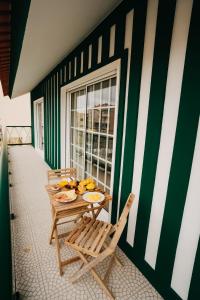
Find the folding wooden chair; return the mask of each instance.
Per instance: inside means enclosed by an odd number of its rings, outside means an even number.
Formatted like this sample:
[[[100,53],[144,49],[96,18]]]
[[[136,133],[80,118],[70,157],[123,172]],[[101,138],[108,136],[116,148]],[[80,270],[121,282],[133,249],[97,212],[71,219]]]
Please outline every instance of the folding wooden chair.
[[[103,289],[108,296],[112,299],[115,299],[111,292],[106,285],[106,281],[109,275],[114,260],[120,265],[122,265],[118,259],[115,254],[115,250],[118,242],[126,224],[128,215],[132,204],[134,199],[134,195],[130,194],[124,208],[119,220],[117,224],[115,225],[98,220],[97,219],[84,216],[82,220],[78,223],[77,227],[70,232],[65,241],[65,245],[69,246],[75,250],[80,258],[83,262],[79,270],[68,279],[73,283],[77,280],[87,272],[90,271],[93,276]],[[106,258],[109,256],[111,257],[110,263],[107,271],[103,279],[97,274],[94,268]],[[105,241],[112,233],[113,236],[110,241]],[[88,261],[88,257],[94,258],[90,261]]]
[[[63,168],[61,169],[56,169],[48,170],[47,172],[48,184],[53,181],[59,180],[63,178],[73,177],[76,178],[77,174],[76,169],[74,168]]]

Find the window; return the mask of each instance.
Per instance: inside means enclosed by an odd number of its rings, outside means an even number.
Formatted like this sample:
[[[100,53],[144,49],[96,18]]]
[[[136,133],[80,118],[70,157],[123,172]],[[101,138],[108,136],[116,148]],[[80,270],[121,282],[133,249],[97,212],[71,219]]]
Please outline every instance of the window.
[[[35,136],[35,146],[38,150],[43,151],[44,151],[44,106],[43,99],[39,99],[35,101],[34,102],[34,118],[35,126],[34,124]]]
[[[114,128],[116,104],[116,76],[111,77],[96,83],[84,86],[78,90],[72,91],[70,95],[70,166],[77,169],[78,178],[82,178],[92,176],[97,182],[98,186],[110,193],[111,185],[112,159],[113,150]]]

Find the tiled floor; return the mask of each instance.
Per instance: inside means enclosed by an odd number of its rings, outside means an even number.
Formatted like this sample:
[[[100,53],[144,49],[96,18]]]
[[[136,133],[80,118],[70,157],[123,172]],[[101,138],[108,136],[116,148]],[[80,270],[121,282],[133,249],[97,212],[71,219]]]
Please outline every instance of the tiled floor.
[[[48,197],[43,186],[47,183],[46,176],[47,166],[31,146],[13,146],[9,148],[9,157],[10,161],[9,168],[12,173],[10,180],[13,185],[10,189],[12,211],[16,214],[16,218],[12,223],[14,256],[14,260],[16,272],[16,285],[22,299],[33,300],[42,300],[46,299],[51,300],[76,300],[86,299],[91,300],[95,299],[102,300],[107,298],[100,288],[89,274],[82,277],[80,281],[72,285],[68,280],[68,276],[72,274],[78,267],[79,263],[69,265],[65,269],[64,275],[60,277],[57,266],[55,246],[48,244],[48,240],[51,222],[51,215]],[[118,255],[124,263],[123,267],[114,266],[109,279],[109,286],[117,300],[158,300],[162,299],[159,295],[146,279],[125,255],[120,249],[117,249]],[[71,256],[72,252],[63,245],[62,248],[62,254],[65,258]],[[97,270],[102,275],[105,271],[107,261],[105,261]]]

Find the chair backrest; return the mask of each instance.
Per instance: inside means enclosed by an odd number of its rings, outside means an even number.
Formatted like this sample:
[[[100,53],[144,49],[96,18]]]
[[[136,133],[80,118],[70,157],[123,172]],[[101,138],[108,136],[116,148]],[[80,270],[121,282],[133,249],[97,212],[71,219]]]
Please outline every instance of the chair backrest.
[[[52,180],[60,179],[65,178],[72,177],[76,178],[77,173],[75,168],[65,168],[61,169],[57,169],[49,170],[47,171],[48,183]]]
[[[123,231],[126,224],[128,215],[134,199],[135,197],[135,195],[131,193],[128,198],[121,215],[119,219],[119,220],[115,226],[116,229],[114,234],[109,245],[109,246],[111,249],[115,249]]]

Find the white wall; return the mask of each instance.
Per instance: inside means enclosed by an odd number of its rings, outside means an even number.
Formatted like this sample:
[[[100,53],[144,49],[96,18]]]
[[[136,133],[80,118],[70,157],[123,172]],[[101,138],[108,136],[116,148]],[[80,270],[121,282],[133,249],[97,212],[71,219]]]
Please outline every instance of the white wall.
[[[1,83],[0,81],[0,124],[4,126],[9,126],[7,125],[14,126],[19,125],[23,126],[27,126],[31,125],[31,119],[30,98],[30,93],[11,99],[8,96],[4,97],[3,95]]]

